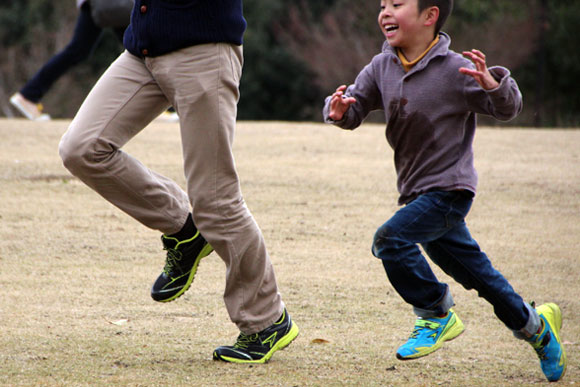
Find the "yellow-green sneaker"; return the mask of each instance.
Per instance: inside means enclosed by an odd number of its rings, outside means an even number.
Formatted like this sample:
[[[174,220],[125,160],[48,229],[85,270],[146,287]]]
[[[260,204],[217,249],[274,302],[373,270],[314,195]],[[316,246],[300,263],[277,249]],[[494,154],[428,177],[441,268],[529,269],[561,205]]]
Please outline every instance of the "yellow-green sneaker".
[[[548,303],[539,306],[536,310],[540,318],[542,326],[539,333],[537,333],[527,340],[532,346],[536,352],[540,360],[542,370],[544,374],[549,381],[558,381],[564,376],[567,364],[567,360],[565,350],[561,342],[560,332],[562,325],[562,316],[560,308],[555,303]]]
[[[175,238],[163,235],[161,237],[164,248],[167,252],[165,265],[163,271],[158,277],[151,289],[151,296],[155,301],[164,302],[169,302],[175,300],[188,290],[194,278],[200,261],[205,257],[211,253],[213,249],[198,231],[192,238],[186,240],[180,241]]]
[[[227,362],[238,363],[267,363],[275,351],[283,349],[291,343],[299,335],[299,328],[291,319],[285,308],[282,315],[277,322],[260,332],[249,335],[242,333],[238,336],[236,343],[232,346],[222,346],[216,349],[213,354],[213,359]]]
[[[398,349],[396,355],[399,360],[407,360],[414,359],[425,356],[435,351],[441,347],[445,341],[451,340],[461,334],[464,330],[464,326],[462,322],[451,308],[445,317],[439,318],[417,318],[414,329],[407,342]]]

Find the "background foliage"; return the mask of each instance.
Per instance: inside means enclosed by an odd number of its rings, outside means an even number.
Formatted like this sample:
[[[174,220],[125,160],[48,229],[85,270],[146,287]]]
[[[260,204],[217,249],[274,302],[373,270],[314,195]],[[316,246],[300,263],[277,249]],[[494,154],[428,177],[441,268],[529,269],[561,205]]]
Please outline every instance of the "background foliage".
[[[320,112],[324,97],[340,84],[352,82],[358,72],[380,49],[383,39],[375,23],[380,1],[316,0],[244,0],[244,6],[248,27],[245,37],[245,64],[241,87],[242,95],[239,108],[239,119],[278,120],[320,120]],[[508,66],[523,90],[525,107],[523,114],[511,123],[515,125],[558,126],[580,126],[580,52],[574,45],[574,36],[580,36],[580,26],[575,15],[580,14],[580,1],[523,0],[516,2],[493,0],[458,0],[445,29],[453,38],[452,48],[457,51],[473,48],[480,48],[487,54],[489,63]],[[62,49],[70,39],[76,18],[76,9],[72,0],[57,2],[46,0],[4,0],[0,5],[0,43],[4,55],[0,59],[0,115],[11,116],[15,113],[8,104],[8,97],[18,89],[58,50]],[[98,77],[122,49],[110,31],[106,31],[100,43],[90,59],[59,80],[43,101],[48,112],[56,117],[72,117],[86,94]]]

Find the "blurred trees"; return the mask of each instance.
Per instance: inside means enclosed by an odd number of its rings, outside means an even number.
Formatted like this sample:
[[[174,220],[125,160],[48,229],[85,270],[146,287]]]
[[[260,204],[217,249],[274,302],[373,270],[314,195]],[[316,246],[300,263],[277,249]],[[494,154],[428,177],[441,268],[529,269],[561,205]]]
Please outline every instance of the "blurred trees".
[[[319,120],[323,99],[339,85],[351,83],[362,67],[380,51],[383,39],[376,22],[380,0],[363,1],[333,0],[244,0],[245,16],[248,22],[244,47],[245,63],[241,86],[239,119],[282,120]],[[575,46],[576,36],[580,36],[580,27],[576,15],[580,14],[580,2],[573,0],[521,0],[515,3],[499,0],[464,0],[455,2],[455,9],[445,28],[452,38],[452,48],[457,52],[477,47],[486,53],[490,65],[497,64],[509,67],[524,93],[525,112],[512,125],[580,126],[580,51]],[[8,97],[36,72],[40,66],[67,43],[74,27],[76,12],[73,0],[58,2],[47,0],[3,0],[0,6],[0,43],[4,54],[0,59],[0,115],[12,114],[7,102]],[[110,33],[105,36],[92,58],[61,79],[43,102],[52,116],[71,117],[96,79],[122,49]]]
[[[311,120],[319,111],[313,107],[320,104],[318,90],[311,85],[311,71],[304,62],[292,55],[290,51],[281,44],[275,33],[275,27],[279,20],[283,18],[287,11],[283,0],[244,0],[244,13],[248,24],[248,28],[244,37],[244,56],[245,60],[242,79],[240,86],[241,97],[239,105],[238,119],[280,120]]]
[[[539,0],[540,6],[536,8],[538,24],[539,39],[533,57],[516,70],[516,75],[520,76],[529,98],[533,98],[535,105],[534,111],[540,116],[535,118],[538,125],[562,126],[580,126],[580,60],[580,52],[578,45],[580,34],[580,2],[573,0],[550,1],[546,0]]]

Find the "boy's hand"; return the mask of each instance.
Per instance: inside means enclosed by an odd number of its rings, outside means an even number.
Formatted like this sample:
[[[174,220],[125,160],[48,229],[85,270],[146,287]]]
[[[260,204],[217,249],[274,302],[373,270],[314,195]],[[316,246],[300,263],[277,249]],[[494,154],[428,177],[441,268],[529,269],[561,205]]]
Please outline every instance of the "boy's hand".
[[[459,69],[460,73],[471,76],[478,82],[483,89],[487,90],[491,90],[496,88],[500,85],[490,73],[487,67],[486,62],[486,57],[484,53],[478,50],[474,49],[470,51],[464,51],[463,56],[470,59],[476,66],[476,70],[471,69],[463,67]]]
[[[335,121],[339,121],[343,118],[344,114],[348,109],[350,105],[356,102],[356,99],[352,97],[348,97],[344,96],[344,92],[348,86],[342,85],[336,89],[335,93],[333,93],[330,103],[329,117]]]

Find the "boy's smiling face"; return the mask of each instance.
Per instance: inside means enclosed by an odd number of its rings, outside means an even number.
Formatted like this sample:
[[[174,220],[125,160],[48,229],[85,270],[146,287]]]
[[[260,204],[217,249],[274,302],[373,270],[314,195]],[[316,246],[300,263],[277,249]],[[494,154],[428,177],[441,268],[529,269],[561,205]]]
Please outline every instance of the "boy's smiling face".
[[[381,9],[378,18],[378,23],[390,46],[402,49],[404,51],[407,49],[413,49],[420,46],[424,46],[425,40],[432,41],[433,37],[433,28],[428,28],[431,24],[427,23],[430,7],[419,13],[418,6],[418,0],[380,0]]]

